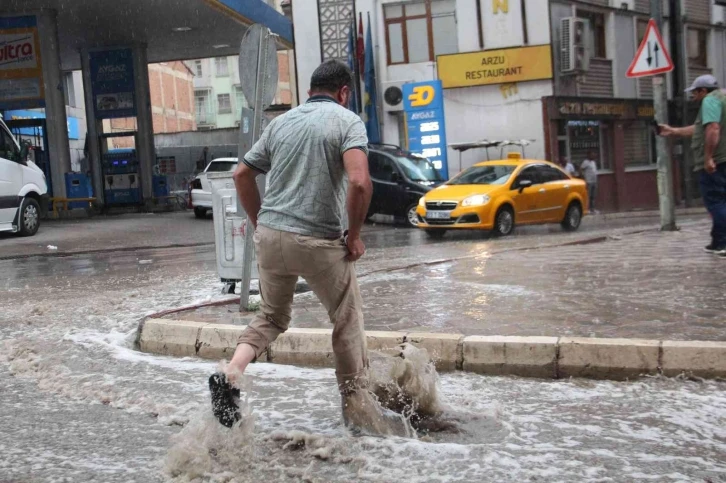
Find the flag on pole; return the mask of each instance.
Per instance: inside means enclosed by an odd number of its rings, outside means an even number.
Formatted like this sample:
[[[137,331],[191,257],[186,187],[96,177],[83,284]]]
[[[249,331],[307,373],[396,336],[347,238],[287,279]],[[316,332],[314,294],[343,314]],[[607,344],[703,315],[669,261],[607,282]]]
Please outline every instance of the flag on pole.
[[[357,60],[356,57],[357,52],[355,30],[355,18],[353,17],[350,24],[348,39],[348,52],[347,59],[349,67],[353,73],[357,72],[356,65]],[[359,104],[359,97],[356,88],[357,83],[356,83],[354,78],[353,86],[351,86],[351,92],[347,108],[357,114],[359,114],[361,110]]]
[[[365,46],[364,67],[365,65],[364,83],[365,85],[363,107],[364,107],[363,119],[365,122],[368,138],[370,143],[381,143],[380,128],[378,120],[375,68],[371,27],[370,14],[368,12],[368,25]]]
[[[364,33],[362,17],[362,13],[359,13],[358,33],[357,40],[357,60],[359,68],[359,75],[363,75],[365,72],[365,50]]]

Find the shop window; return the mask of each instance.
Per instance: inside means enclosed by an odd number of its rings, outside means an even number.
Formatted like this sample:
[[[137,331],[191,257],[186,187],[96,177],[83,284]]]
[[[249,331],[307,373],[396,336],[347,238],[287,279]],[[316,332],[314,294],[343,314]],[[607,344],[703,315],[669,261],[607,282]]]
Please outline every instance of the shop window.
[[[687,46],[688,62],[690,67],[707,67],[707,31],[703,29],[691,28],[687,28]]]
[[[606,51],[606,40],[605,15],[598,12],[582,10],[577,10],[577,17],[587,20],[589,23],[588,36],[589,34],[588,43],[592,49],[591,53],[594,58],[607,58]]]
[[[232,112],[231,99],[229,94],[220,94],[217,96],[218,104],[218,114],[228,114]]]
[[[215,72],[217,77],[224,77],[229,76],[229,70],[228,61],[227,57],[219,57],[215,59]]]
[[[652,131],[645,122],[641,121],[625,126],[624,133],[624,163],[626,168],[646,167],[650,167],[656,164],[654,157],[654,147],[655,139]]]
[[[434,61],[437,55],[454,53],[458,51],[458,47],[456,31],[455,0],[427,0],[410,3],[384,6],[388,65]]]
[[[593,153],[599,170],[612,170],[612,162],[610,158],[609,145],[609,131],[606,124],[592,120],[576,120],[567,122],[567,137],[570,157],[570,161],[577,167]]]

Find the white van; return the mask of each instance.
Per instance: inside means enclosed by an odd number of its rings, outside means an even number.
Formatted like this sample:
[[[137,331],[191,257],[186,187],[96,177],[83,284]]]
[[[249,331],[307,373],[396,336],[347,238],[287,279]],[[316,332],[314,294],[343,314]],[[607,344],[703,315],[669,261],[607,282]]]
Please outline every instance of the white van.
[[[32,236],[37,232],[40,224],[41,215],[47,211],[48,203],[47,185],[44,173],[33,161],[27,160],[28,150],[27,146],[21,147],[12,135],[0,115],[0,231],[16,232],[24,236]]]

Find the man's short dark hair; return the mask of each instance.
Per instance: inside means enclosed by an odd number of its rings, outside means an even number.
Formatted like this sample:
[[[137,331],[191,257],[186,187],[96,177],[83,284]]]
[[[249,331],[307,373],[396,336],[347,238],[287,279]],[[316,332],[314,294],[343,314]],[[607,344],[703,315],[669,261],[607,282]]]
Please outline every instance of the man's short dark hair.
[[[321,92],[334,93],[345,86],[352,87],[353,79],[353,75],[350,68],[341,62],[334,60],[328,60],[320,65],[313,73],[311,78],[310,87],[311,91],[316,92]]]

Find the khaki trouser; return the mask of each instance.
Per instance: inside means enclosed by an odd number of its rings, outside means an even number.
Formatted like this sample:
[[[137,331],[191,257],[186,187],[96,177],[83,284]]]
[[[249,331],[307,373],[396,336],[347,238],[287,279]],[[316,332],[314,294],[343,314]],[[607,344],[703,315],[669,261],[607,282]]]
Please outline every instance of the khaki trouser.
[[[332,343],[335,359],[337,380],[341,393],[346,394],[367,385],[367,349],[363,323],[362,301],[355,273],[355,264],[346,259],[348,252],[342,239],[323,239],[275,230],[259,225],[254,236],[260,280],[261,310],[240,337],[238,343],[246,343],[253,347],[258,358],[274,340],[288,329],[291,318],[291,308],[298,276],[303,277],[325,307],[333,325]]]

